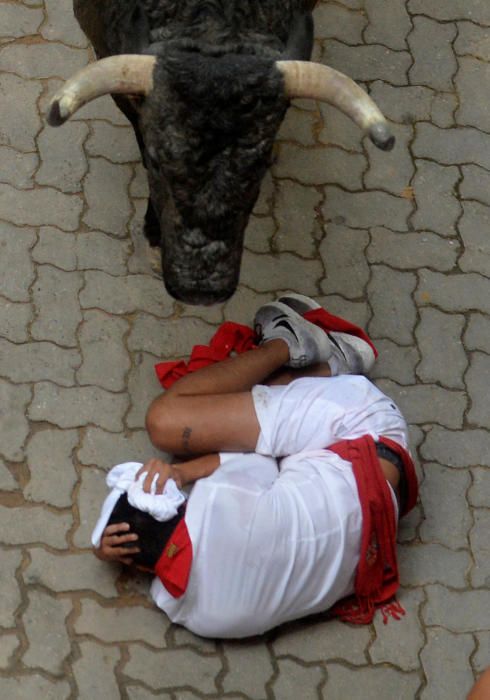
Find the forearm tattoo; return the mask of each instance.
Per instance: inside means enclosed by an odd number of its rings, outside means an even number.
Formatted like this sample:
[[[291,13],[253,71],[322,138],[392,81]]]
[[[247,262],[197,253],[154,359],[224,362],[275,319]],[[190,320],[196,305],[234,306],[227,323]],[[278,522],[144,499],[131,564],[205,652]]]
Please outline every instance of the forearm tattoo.
[[[189,427],[185,427],[182,434],[182,445],[185,452],[191,452],[190,444],[190,440],[192,432],[192,429]]]

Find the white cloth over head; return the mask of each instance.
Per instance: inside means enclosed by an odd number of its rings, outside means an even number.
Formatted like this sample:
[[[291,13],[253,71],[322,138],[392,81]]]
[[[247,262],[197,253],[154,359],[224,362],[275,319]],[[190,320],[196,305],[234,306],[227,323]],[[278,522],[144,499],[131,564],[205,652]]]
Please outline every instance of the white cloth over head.
[[[99,519],[93,531],[91,539],[93,547],[99,547],[102,535],[105,529],[116,504],[122,494],[126,492],[129,504],[141,511],[148,513],[158,521],[163,522],[171,519],[177,515],[178,509],[186,500],[186,495],[177,486],[173,479],[168,479],[166,483],[162,494],[156,494],[156,483],[159,475],[155,475],[151,487],[151,493],[143,492],[143,483],[147,475],[144,471],[136,481],[136,474],[144,464],[137,462],[127,462],[115,466],[107,473],[106,484],[111,490],[103,503]]]

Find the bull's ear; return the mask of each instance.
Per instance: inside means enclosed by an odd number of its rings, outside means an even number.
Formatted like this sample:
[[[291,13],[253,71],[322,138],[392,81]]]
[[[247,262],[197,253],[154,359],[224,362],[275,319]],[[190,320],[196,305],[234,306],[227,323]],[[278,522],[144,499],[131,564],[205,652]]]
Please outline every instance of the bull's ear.
[[[289,31],[286,47],[283,56],[284,60],[310,60],[312,51],[314,36],[314,24],[311,12],[306,12],[302,13],[296,13],[293,17]]]
[[[137,54],[144,53],[144,49],[150,44],[150,27],[148,19],[145,12],[141,7],[141,3],[137,3],[132,13],[129,13],[122,23],[122,25],[119,29],[121,50],[115,53],[132,54]]]

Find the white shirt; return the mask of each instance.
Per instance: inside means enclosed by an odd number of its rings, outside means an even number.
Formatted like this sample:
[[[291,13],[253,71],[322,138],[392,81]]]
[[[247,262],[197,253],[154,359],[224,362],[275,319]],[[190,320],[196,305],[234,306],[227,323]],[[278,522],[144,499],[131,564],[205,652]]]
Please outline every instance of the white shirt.
[[[317,449],[342,439],[358,437],[369,432],[377,439],[382,433],[406,446],[406,425],[396,406],[363,377],[304,378],[284,387],[255,387],[253,391],[255,406],[261,429],[257,449],[276,455],[298,452],[277,462],[275,458],[254,453],[221,455],[221,465],[213,475],[196,483],[189,498],[185,519],[193,547],[193,560],[187,590],[181,598],[172,598],[158,578],[152,583],[151,594],[156,604],[165,611],[171,620],[202,636],[219,637],[241,637],[259,634],[283,622],[326,610],[354,590],[354,577],[359,557],[362,520],[356,485],[350,464],[326,449]]]

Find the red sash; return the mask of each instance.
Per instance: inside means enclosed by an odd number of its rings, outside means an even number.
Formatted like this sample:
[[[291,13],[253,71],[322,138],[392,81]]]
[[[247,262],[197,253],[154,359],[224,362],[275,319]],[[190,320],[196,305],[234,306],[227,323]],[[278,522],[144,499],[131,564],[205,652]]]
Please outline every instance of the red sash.
[[[399,586],[399,578],[396,547],[396,539],[397,531],[395,510],[390,489],[380,466],[375,443],[371,436],[364,436],[358,439],[342,441],[327,448],[351,463],[356,481],[363,517],[360,558],[356,574],[354,595],[340,601],[332,608],[331,613],[345,621],[357,624],[366,624],[371,622],[377,608],[382,607],[385,624],[389,615],[397,619],[406,612],[397,601],[393,600]],[[385,438],[380,439],[402,456],[403,462],[410,465],[410,472],[404,471],[407,480],[408,494],[406,512],[414,506],[417,498],[417,484],[413,463],[407,452],[396,443]]]

